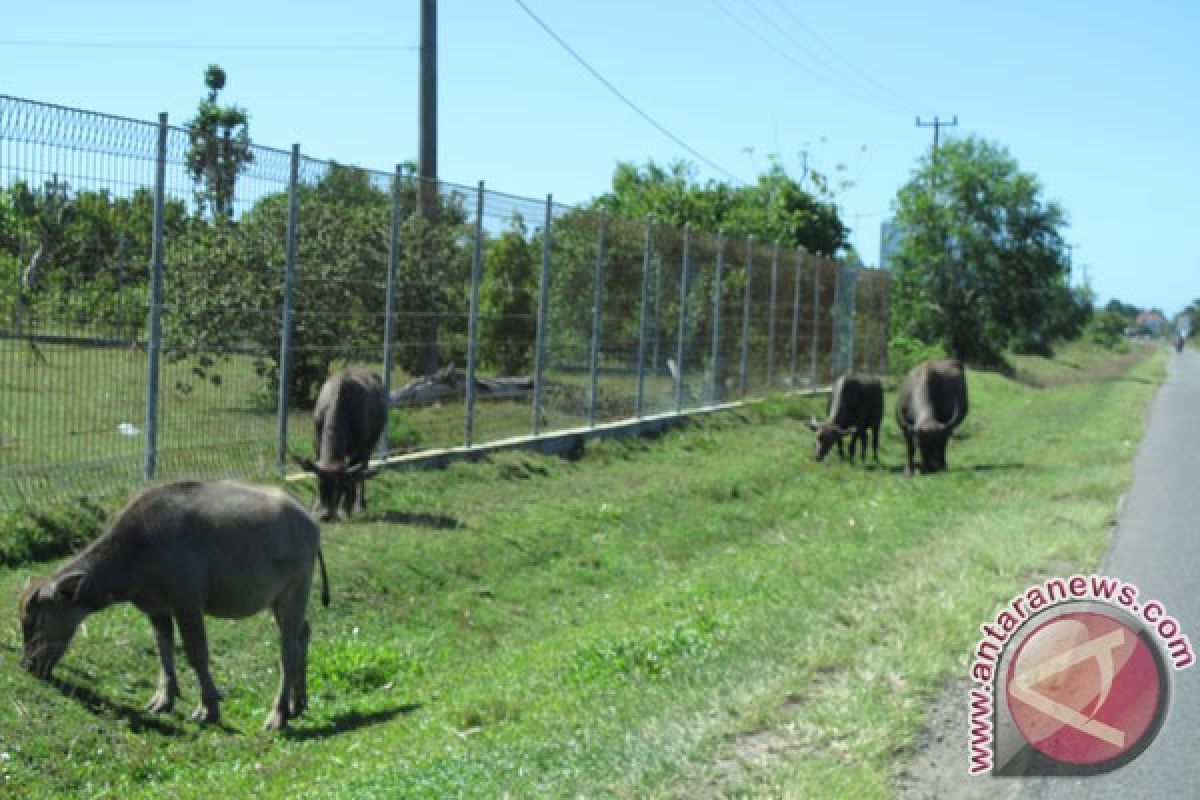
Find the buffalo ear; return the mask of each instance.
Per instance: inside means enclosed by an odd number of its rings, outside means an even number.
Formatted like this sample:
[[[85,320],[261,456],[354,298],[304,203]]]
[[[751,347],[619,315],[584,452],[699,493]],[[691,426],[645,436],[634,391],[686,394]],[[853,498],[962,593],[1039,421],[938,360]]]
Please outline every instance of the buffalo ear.
[[[48,579],[39,591],[39,596],[45,599],[54,599],[60,602],[72,602],[77,598],[86,576],[83,571],[73,571],[63,575]]]

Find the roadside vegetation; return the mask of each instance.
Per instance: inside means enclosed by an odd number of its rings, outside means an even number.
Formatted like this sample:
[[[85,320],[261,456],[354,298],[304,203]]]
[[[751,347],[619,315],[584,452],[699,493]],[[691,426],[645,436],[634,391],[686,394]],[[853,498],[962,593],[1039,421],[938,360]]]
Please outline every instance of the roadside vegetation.
[[[1104,551],[1142,427],[1143,412],[1163,373],[1163,353],[1136,348],[1136,360],[1073,344],[1053,359],[1021,358],[1014,374],[970,371],[971,413],[949,447],[950,472],[906,481],[900,474],[904,448],[889,417],[885,419],[881,467],[811,462],[812,436],[800,421],[824,409],[817,399],[778,398],[701,419],[659,438],[593,443],[573,461],[515,453],[429,472],[387,473],[375,479],[368,516],[322,531],[335,600],[329,610],[310,604],[314,633],[309,666],[311,709],[279,737],[257,731],[278,679],[276,635],[269,617],[208,625],[214,672],[225,696],[222,726],[204,729],[186,720],[197,693],[192,672],[181,665],[184,698],[175,712],[157,718],[139,711],[153,690],[156,668],[150,624],[124,606],[91,616],[57,671],[58,685],[41,684],[20,670],[15,595],[27,574],[52,570],[53,563],[23,563],[0,574],[0,795],[29,798],[90,797],[699,797],[779,795],[887,797],[893,777],[913,751],[927,701],[963,670],[979,624],[1002,602],[1036,577],[1093,567]],[[59,522],[86,530],[120,502],[114,498]]]

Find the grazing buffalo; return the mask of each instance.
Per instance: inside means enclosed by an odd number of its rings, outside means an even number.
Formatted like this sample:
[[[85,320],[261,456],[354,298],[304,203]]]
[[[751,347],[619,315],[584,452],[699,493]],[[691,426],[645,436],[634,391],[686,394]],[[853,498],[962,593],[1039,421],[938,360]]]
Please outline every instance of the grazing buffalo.
[[[906,376],[900,388],[895,407],[896,420],[905,438],[907,462],[904,474],[911,475],[914,468],[914,449],[919,448],[921,456],[921,472],[930,473],[947,469],[945,450],[948,439],[968,413],[968,397],[965,373],[962,363],[956,360],[934,360],[917,365]]]
[[[856,443],[861,442],[862,461],[866,461],[868,443],[872,436],[874,459],[878,462],[878,438],[883,412],[883,389],[879,378],[864,375],[848,374],[839,377],[834,383],[830,393],[826,420],[821,424],[814,418],[809,420],[809,426],[816,434],[814,457],[818,462],[823,460],[832,447],[836,445],[839,455],[845,457],[842,440],[846,436],[850,436],[849,459],[854,462]]]
[[[80,554],[47,577],[29,579],[18,600],[24,642],[21,665],[39,678],[48,679],[84,617],[118,602],[131,602],[149,617],[155,631],[160,667],[157,689],[146,707],[151,712],[169,711],[180,694],[174,666],[174,626],[178,626],[188,660],[197,675],[201,690],[200,704],[192,716],[200,722],[217,722],[219,695],[210,672],[204,614],[225,618],[245,618],[269,607],[281,631],[282,675],[277,698],[264,727],[280,729],[306,708],[306,666],[310,627],[305,617],[315,561],[320,564],[323,604],[329,605],[327,577],[319,543],[319,526],[302,505],[281,490],[226,481],[167,483],[142,490],[119,512],[105,533]]]
[[[351,366],[330,377],[321,388],[314,411],[314,449],[318,460],[296,458],[296,462],[304,469],[316,475],[318,486],[314,509],[323,522],[335,520],[343,512],[348,516],[352,510],[363,511],[366,507],[364,482],[377,473],[368,468],[370,456],[384,428],[388,410],[388,399],[381,379],[377,374],[361,367]]]

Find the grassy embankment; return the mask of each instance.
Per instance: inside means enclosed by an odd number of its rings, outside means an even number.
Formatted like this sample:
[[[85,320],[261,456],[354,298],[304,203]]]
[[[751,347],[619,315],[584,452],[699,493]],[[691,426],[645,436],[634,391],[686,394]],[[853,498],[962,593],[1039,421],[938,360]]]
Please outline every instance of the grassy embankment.
[[[369,518],[324,529],[324,545],[333,584],[333,607],[311,604],[310,713],[283,736],[258,733],[276,683],[277,640],[269,617],[209,624],[214,671],[225,694],[222,727],[202,729],[185,718],[196,697],[194,677],[183,667],[184,704],[173,714],[152,718],[138,710],[152,692],[156,669],[150,625],[129,607],[92,616],[58,669],[59,686],[41,684],[18,670],[15,592],[34,565],[0,573],[0,797],[521,797],[888,796],[891,777],[913,750],[925,705],[948,677],[962,673],[980,622],[1035,576],[1094,566],[1105,549],[1118,496],[1126,488],[1145,407],[1162,373],[1162,355],[1114,369],[1112,359],[1077,349],[1054,362],[1020,359],[1017,374],[1049,388],[1037,388],[992,374],[971,372],[972,412],[949,449],[950,473],[906,480],[898,473],[904,450],[890,418],[885,421],[882,468],[810,462],[811,434],[798,421],[819,410],[817,401],[772,401],[710,418],[658,439],[594,444],[574,462],[517,454],[426,473],[388,474],[374,480]]]

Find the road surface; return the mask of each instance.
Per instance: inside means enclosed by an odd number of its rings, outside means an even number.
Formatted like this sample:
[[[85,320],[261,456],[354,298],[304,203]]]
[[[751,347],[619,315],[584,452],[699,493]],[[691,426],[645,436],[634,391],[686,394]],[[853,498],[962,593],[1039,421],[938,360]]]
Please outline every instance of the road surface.
[[[1168,376],[1150,405],[1145,433],[1136,455],[1131,487],[1119,511],[1114,539],[1097,572],[1138,585],[1141,599],[1158,599],[1190,638],[1193,651],[1200,655],[1200,351],[1191,348],[1169,356]],[[958,686],[930,712],[925,744],[907,778],[900,779],[896,797],[906,800],[1041,798],[1045,800],[1106,800],[1110,798],[1200,798],[1200,663],[1171,675],[1171,701],[1163,727],[1150,747],[1132,762],[1109,773],[1093,777],[973,778],[966,775],[967,713],[963,686]]]
[[[1182,354],[1171,353],[1167,379],[1151,404],[1145,435],[1136,455],[1132,485],[1119,514],[1116,534],[1099,572],[1137,584],[1144,598],[1157,598],[1180,623],[1196,651],[1200,652],[1200,351],[1188,348]],[[1106,775],[1086,778],[1055,778],[1025,779],[1018,796],[1063,800],[1070,798],[1149,798],[1200,797],[1197,763],[1200,759],[1200,664],[1172,674],[1172,699],[1164,726],[1149,749],[1131,763]]]

